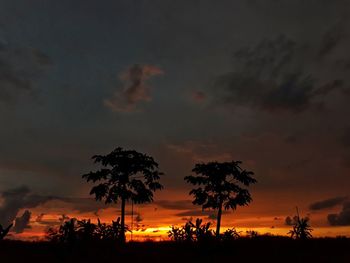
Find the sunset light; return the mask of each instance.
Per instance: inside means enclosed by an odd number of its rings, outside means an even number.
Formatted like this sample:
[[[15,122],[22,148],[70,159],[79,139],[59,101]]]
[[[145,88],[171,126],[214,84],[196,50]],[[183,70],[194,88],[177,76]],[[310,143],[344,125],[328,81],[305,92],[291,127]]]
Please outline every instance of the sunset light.
[[[224,262],[350,262],[350,31],[350,0],[185,0],[0,0],[0,262],[70,263],[85,262],[169,263]]]

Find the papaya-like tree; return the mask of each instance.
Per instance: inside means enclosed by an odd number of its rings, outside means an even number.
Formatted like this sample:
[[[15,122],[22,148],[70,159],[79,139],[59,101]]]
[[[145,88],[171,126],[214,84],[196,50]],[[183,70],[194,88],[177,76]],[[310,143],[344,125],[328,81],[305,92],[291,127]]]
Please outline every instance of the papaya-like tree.
[[[158,170],[158,164],[152,157],[134,150],[125,150],[120,146],[107,155],[96,155],[92,157],[95,163],[101,164],[102,168],[96,171],[85,174],[82,177],[88,181],[91,181],[98,184],[93,187],[90,192],[91,195],[95,195],[95,199],[99,201],[104,200],[106,204],[115,203],[120,200],[121,202],[121,226],[123,234],[121,236],[121,242],[125,243],[125,210],[126,202],[131,201],[136,204],[152,202],[153,200],[153,193],[157,190],[162,189],[162,185],[159,183],[160,177],[163,173]]]
[[[222,212],[222,209],[228,210],[230,209],[235,210],[239,206],[244,206],[249,204],[252,200],[250,193],[245,187],[249,186],[249,185],[257,182],[252,176],[255,174],[253,172],[244,170],[240,167],[241,161],[232,161],[230,162],[213,162],[196,164],[192,171],[195,175],[186,176],[184,179],[189,183],[199,187],[198,188],[191,190],[189,194],[194,196],[193,204],[201,205],[203,209],[211,208],[217,210],[217,215],[216,236],[220,238],[220,228]]]

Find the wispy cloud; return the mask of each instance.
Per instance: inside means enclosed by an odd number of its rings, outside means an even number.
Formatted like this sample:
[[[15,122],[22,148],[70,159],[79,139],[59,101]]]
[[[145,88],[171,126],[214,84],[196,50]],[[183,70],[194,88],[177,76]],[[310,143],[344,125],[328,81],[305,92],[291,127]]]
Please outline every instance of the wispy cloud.
[[[167,144],[167,148],[175,152],[183,155],[185,154],[189,156],[195,162],[206,162],[215,160],[216,161],[227,161],[232,160],[232,156],[230,153],[226,152],[216,144],[196,141],[188,141],[178,144],[173,144],[171,143]]]
[[[13,101],[23,94],[33,95],[38,91],[35,87],[35,83],[53,63],[50,57],[38,49],[29,47],[15,47],[11,46],[5,41],[0,41],[0,87],[1,85],[0,94],[0,103]]]
[[[163,74],[163,70],[158,67],[153,65],[146,65],[134,64],[126,70],[120,74],[119,78],[123,84],[122,90],[116,91],[112,97],[104,100],[104,105],[111,109],[112,111],[121,112],[129,112],[137,110],[138,103],[143,102],[148,102],[152,100],[152,90],[151,86],[146,83],[151,78],[155,76]]]
[[[304,111],[312,106],[317,106],[321,105],[327,95],[334,91],[338,91],[343,92],[347,90],[345,86],[345,78],[348,82],[347,73],[343,70],[336,73],[334,71],[336,58],[326,63],[320,63],[320,59],[329,53],[341,42],[342,38],[338,37],[338,33],[333,36],[327,32],[324,37],[321,47],[311,47],[308,43],[298,42],[289,37],[282,35],[278,37],[264,40],[254,46],[248,46],[238,50],[234,54],[234,67],[232,71],[218,76],[214,83],[214,88],[212,92],[219,103],[223,103],[235,107],[240,106],[257,108],[269,112],[283,111],[296,112],[300,112]],[[324,79],[321,73],[328,68],[328,79]]]
[[[174,201],[168,200],[157,200],[159,201],[155,201],[155,204],[165,209],[176,210],[185,210],[193,208],[193,205],[191,200],[178,200]]]

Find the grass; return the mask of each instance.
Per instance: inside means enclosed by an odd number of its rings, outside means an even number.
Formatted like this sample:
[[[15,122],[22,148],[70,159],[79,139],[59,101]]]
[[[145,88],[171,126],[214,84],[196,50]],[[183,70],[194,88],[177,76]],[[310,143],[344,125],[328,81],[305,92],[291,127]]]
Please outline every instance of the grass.
[[[122,247],[110,243],[80,244],[82,243],[72,245],[51,243],[47,242],[29,242],[6,240],[0,242],[0,262],[47,262],[51,263],[60,262],[157,262],[168,263],[177,262],[181,263],[190,262],[295,262],[350,262],[350,238],[321,238],[306,240],[293,240],[289,238],[279,237],[266,237],[262,236],[254,239],[244,238],[225,243],[208,243],[204,244],[194,243],[152,242],[131,242],[126,244]]]

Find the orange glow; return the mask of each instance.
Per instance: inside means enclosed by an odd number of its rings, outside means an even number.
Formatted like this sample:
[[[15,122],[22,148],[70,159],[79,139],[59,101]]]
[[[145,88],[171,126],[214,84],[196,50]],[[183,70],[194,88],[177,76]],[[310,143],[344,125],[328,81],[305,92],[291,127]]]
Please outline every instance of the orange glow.
[[[270,204],[275,202],[276,197],[265,195],[263,196],[256,193],[254,202],[249,207],[239,207],[236,211],[227,213],[223,215],[222,228],[222,232],[229,228],[235,227],[244,236],[248,230],[255,230],[260,234],[286,235],[292,226],[285,226],[285,217],[295,215],[294,207],[284,205],[290,203],[287,196],[279,196],[280,202],[272,206]],[[172,209],[162,207],[156,200],[188,200],[190,197],[178,192],[166,192],[158,195],[154,203],[146,205],[134,205],[134,212],[133,233],[127,233],[127,240],[131,239],[140,241],[147,240],[159,241],[164,240],[168,240],[168,232],[172,225],[179,226],[183,225],[191,216],[187,216],[182,214],[201,211],[199,207],[193,206],[189,203],[189,207],[183,208],[172,207]],[[94,212],[83,213],[73,208],[72,206],[61,201],[51,201],[43,205],[39,206],[31,210],[32,216],[30,224],[31,228],[20,234],[11,233],[11,238],[16,238],[28,240],[44,239],[46,231],[48,227],[59,224],[59,219],[64,213],[71,218],[84,219],[90,219],[96,224],[98,217],[102,222],[109,223],[119,217],[118,204],[114,207],[105,208],[101,202],[101,208],[96,215]],[[337,212],[337,210],[310,213],[307,207],[299,207],[302,216],[309,216],[311,220],[311,226],[314,230],[312,233],[314,237],[334,236],[350,236],[350,227],[333,227],[329,226],[326,219],[328,213]],[[208,218],[208,214],[206,214],[192,216],[194,221],[197,217],[202,218],[204,222],[211,222],[213,230],[215,227],[215,220]],[[127,205],[126,224],[131,228],[131,204]],[[36,220],[41,213],[45,214],[40,220]],[[134,219],[139,215],[139,223]],[[297,203],[299,200],[292,200]],[[18,212],[23,213],[24,209]]]

